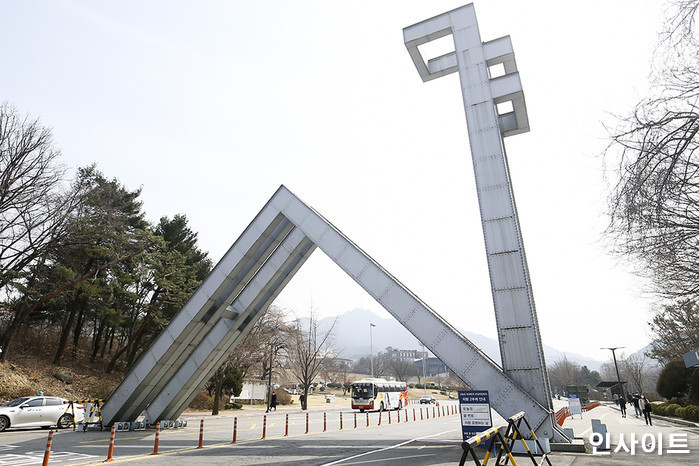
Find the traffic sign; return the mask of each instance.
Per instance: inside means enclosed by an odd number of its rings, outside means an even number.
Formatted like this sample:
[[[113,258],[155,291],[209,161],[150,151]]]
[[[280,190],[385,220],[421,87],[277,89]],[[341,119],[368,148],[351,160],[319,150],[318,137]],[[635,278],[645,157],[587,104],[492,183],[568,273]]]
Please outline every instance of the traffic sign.
[[[465,441],[471,437],[480,433],[492,427],[492,421],[488,391],[459,391],[458,393],[461,412],[461,419],[463,440]]]

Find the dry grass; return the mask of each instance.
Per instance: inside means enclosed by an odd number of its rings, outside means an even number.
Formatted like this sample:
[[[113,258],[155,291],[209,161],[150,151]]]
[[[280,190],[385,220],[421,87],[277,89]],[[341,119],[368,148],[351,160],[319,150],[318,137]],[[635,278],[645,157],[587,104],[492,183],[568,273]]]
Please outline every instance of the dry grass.
[[[61,365],[52,365],[56,344],[48,341],[45,335],[37,335],[35,339],[30,335],[26,335],[13,347],[6,363],[0,363],[0,400],[11,400],[20,396],[33,395],[41,391],[48,395],[58,396],[69,399],[104,399],[113,391],[124,376],[123,372],[104,373],[104,362],[90,364],[88,353],[79,350],[74,361],[69,352],[65,354]],[[53,377],[59,371],[67,371],[73,374],[74,380],[72,384],[67,384]]]

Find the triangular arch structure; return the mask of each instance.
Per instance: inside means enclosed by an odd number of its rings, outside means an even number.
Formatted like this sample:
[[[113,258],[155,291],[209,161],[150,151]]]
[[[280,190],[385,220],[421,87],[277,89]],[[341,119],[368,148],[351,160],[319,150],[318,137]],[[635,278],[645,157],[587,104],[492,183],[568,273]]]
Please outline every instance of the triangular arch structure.
[[[181,310],[128,374],[104,405],[102,411],[104,422],[132,421],[145,411],[150,422],[178,417],[228,355],[243,338],[317,247],[327,255],[470,387],[489,390],[492,407],[503,416],[509,416],[523,410],[540,438],[554,437],[552,413],[502,372],[502,368],[416,296],[323,217],[303,202],[285,187],[281,186],[229,250]]]

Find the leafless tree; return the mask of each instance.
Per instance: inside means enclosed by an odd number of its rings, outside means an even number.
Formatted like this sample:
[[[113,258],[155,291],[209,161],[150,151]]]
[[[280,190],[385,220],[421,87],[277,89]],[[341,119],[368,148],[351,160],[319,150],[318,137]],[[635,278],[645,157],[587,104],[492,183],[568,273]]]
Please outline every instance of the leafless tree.
[[[677,359],[682,359],[683,355],[699,346],[699,306],[694,300],[680,300],[676,303],[664,306],[662,310],[656,313],[649,324],[653,337],[652,348],[648,355],[664,363]]]
[[[417,368],[413,362],[397,358],[385,358],[386,371],[398,380],[407,382],[409,377],[411,377],[417,374]]]
[[[634,391],[638,393],[644,393],[648,387],[648,381],[650,374],[650,366],[649,362],[645,356],[632,355],[621,360],[620,369],[623,380],[627,381],[629,385],[626,387],[630,391]]]
[[[269,376],[270,348],[275,352],[272,359],[275,360],[283,343],[287,343],[290,327],[285,323],[286,311],[272,304],[262,317],[258,320],[245,338],[234,350],[228,359],[229,363],[240,370],[245,378],[255,374],[261,381]],[[275,344],[270,346],[271,341]]]
[[[548,369],[549,377],[552,388],[560,393],[565,391],[567,386],[577,386],[584,385],[585,381],[582,374],[580,365],[573,361],[568,360],[564,354],[564,357],[550,365]]]
[[[292,373],[303,387],[303,394],[302,409],[307,409],[308,391],[314,379],[328,360],[333,358],[332,338],[337,319],[335,319],[329,327],[321,330],[317,315],[312,311],[308,319],[298,319],[294,322],[290,340],[286,349]]]
[[[6,102],[0,105],[0,290],[5,296],[12,295],[22,280],[26,280],[29,268],[46,258],[46,250],[63,231],[70,201],[64,191],[64,171],[57,160],[61,153],[53,146],[51,129],[41,126],[40,121],[20,116],[15,108]]]
[[[619,126],[611,131],[612,142],[606,154],[616,159],[616,182],[609,197],[611,220],[607,235],[614,239],[614,251],[640,260],[643,272],[652,279],[653,291],[668,297],[699,297],[699,163],[697,159],[699,147],[699,51],[695,23],[699,0],[676,0],[669,3],[672,7],[657,52],[650,94],[636,106],[630,116],[621,118]]]

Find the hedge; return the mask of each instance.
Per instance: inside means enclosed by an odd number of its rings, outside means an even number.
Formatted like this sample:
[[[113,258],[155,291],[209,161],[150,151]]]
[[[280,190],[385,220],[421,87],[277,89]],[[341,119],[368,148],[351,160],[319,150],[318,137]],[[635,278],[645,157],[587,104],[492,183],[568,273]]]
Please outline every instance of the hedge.
[[[681,405],[674,403],[670,404],[666,403],[660,404],[653,404],[653,413],[662,416],[667,416],[676,417],[692,421],[699,421],[699,406],[694,405],[690,405],[682,407]]]

